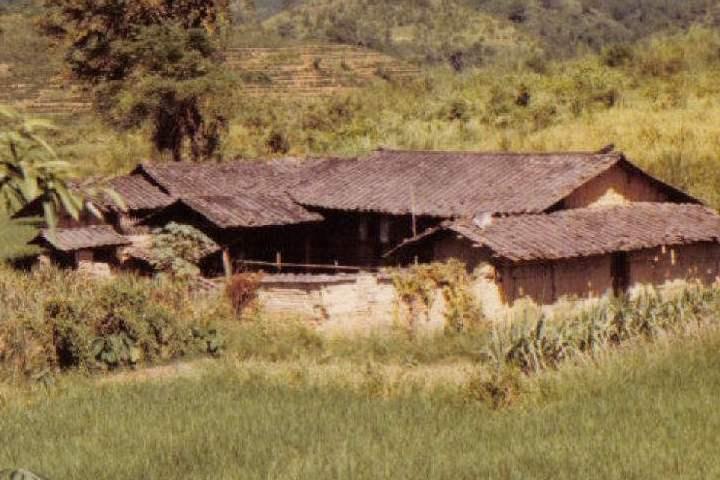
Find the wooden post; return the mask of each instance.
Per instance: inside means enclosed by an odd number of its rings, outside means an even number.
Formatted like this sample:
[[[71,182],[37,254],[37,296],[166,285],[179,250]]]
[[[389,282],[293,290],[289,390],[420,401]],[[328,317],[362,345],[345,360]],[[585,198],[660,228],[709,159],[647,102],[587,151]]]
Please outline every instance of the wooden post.
[[[276,252],[276,263],[278,271],[279,272],[281,272],[282,268],[282,259],[281,252],[277,251],[279,252]]]
[[[222,253],[223,266],[226,278],[228,279],[232,277],[233,272],[232,269],[232,265],[229,248],[224,246]]]

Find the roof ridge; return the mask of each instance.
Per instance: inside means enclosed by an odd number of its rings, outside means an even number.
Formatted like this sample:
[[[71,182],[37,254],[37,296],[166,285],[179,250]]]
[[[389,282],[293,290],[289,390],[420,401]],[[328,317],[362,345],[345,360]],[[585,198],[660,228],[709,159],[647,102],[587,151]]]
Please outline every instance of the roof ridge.
[[[485,155],[523,156],[529,156],[576,155],[582,155],[594,157],[619,157],[623,156],[623,152],[619,151],[614,151],[607,153],[601,153],[597,151],[569,150],[559,151],[496,151],[488,150],[484,151],[462,150],[444,150],[422,149],[401,149],[381,147],[373,151],[374,154],[386,152],[395,153],[422,153],[453,154],[476,155],[480,156]]]
[[[638,201],[621,204],[611,204],[562,209],[549,212],[545,211],[535,212],[523,212],[499,215],[493,214],[494,220],[506,220],[516,218],[526,218],[535,217],[539,218],[556,217],[575,214],[594,213],[602,211],[617,210],[629,210],[635,208],[666,208],[681,207],[702,209],[715,212],[715,210],[703,204],[692,203],[688,202],[664,202]],[[475,226],[475,220],[481,215],[476,215],[472,217],[463,217],[454,219],[448,222],[454,224],[461,224]]]

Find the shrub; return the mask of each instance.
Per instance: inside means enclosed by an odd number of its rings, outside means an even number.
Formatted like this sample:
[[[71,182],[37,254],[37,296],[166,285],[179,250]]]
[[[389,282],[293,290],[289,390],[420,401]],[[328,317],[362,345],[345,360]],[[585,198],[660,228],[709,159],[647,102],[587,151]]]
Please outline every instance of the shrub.
[[[0,306],[0,375],[10,374],[13,378],[43,376],[44,372],[74,368],[101,370],[171,359],[190,354],[218,354],[224,343],[222,334],[213,324],[224,316],[214,300],[205,305],[203,298],[193,294],[180,284],[168,281],[153,281],[122,276],[111,280],[90,282],[78,274],[47,269],[29,274],[0,269],[0,299],[6,300]]]
[[[390,74],[384,66],[380,65],[375,70],[374,74],[379,78],[387,81],[391,81],[393,79],[392,78]]]
[[[86,317],[87,313],[82,307],[64,299],[48,301],[45,306],[45,321],[50,327],[52,334],[52,355],[54,355],[54,364],[62,368],[74,367],[83,365],[90,358],[90,343],[92,339],[92,333]]]
[[[628,44],[613,44],[603,48],[600,57],[603,65],[614,68],[626,65],[633,59],[633,50]]]
[[[468,102],[462,99],[458,99],[451,102],[448,108],[447,117],[449,120],[466,121],[470,118]]]
[[[159,270],[181,278],[195,277],[200,274],[199,263],[204,257],[218,250],[218,245],[201,231],[192,226],[172,222],[161,229],[156,230],[151,250],[152,263]]]
[[[242,72],[239,76],[242,82],[253,85],[262,85],[267,86],[273,83],[272,79],[267,73],[263,72]]]
[[[408,327],[410,334],[414,336],[416,323],[421,314],[428,315],[437,294],[440,293],[445,301],[445,327],[447,331],[462,332],[477,326],[481,323],[483,316],[482,310],[470,290],[471,277],[467,272],[464,264],[454,259],[446,263],[437,263],[429,265],[417,265],[405,270],[398,271],[393,274],[392,278],[395,289],[400,300],[408,309]]]
[[[228,282],[226,289],[226,294],[236,314],[241,314],[257,297],[257,291],[260,285],[261,274],[245,273],[234,275]]]
[[[493,373],[489,377],[481,373],[473,376],[465,385],[465,396],[468,400],[483,403],[494,409],[499,409],[508,407],[515,403],[519,398],[521,393],[521,377],[518,369],[504,369]]]
[[[274,154],[285,154],[289,152],[290,148],[290,144],[286,134],[279,130],[274,130],[270,132],[267,138],[266,145],[270,152]]]

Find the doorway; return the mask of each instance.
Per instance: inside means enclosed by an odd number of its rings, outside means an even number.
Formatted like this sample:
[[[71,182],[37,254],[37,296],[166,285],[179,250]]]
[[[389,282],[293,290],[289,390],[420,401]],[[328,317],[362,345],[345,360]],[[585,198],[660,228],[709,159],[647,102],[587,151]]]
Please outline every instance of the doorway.
[[[625,251],[612,254],[611,272],[613,292],[616,296],[620,296],[626,293],[629,287],[629,262],[628,255]]]

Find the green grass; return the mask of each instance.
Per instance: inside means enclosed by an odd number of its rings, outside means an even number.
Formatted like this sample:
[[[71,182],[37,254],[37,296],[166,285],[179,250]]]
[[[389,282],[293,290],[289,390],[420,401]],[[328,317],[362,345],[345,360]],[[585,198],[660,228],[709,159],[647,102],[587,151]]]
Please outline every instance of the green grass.
[[[93,381],[65,379],[46,393],[9,394],[0,416],[0,466],[21,466],[56,479],[199,478],[354,478],[546,478],[550,479],[717,478],[720,473],[718,456],[720,415],[716,405],[720,387],[720,334],[634,348],[594,363],[569,366],[527,382],[528,396],[520,405],[498,412],[462,400],[462,394],[415,392],[385,400],[361,391],[263,380],[244,371],[244,365],[213,367],[193,377],[97,385]]]

